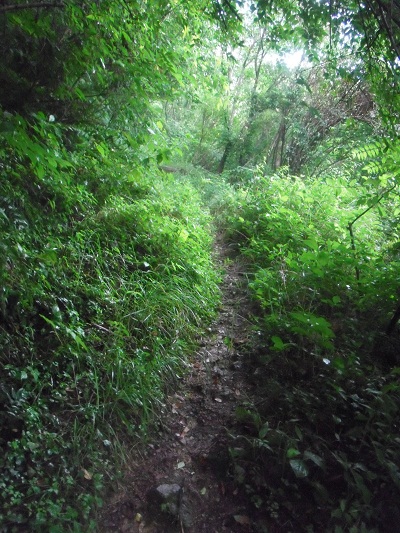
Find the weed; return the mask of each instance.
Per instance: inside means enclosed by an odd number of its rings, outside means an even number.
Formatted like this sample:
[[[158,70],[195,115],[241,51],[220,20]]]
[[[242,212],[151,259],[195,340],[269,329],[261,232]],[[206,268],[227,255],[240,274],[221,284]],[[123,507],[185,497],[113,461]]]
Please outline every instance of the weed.
[[[264,513],[280,527],[290,523],[296,531],[393,531],[398,521],[397,497],[400,486],[398,466],[394,458],[400,454],[398,437],[400,388],[397,380],[398,368],[386,371],[371,358],[374,332],[385,319],[396,292],[397,276],[386,258],[391,245],[379,230],[378,215],[368,210],[368,216],[359,222],[356,250],[346,229],[347,221],[355,218],[354,190],[343,181],[321,183],[280,176],[260,179],[255,188],[250,188],[245,202],[239,211],[231,213],[228,237],[239,242],[241,251],[253,264],[254,274],[249,286],[259,306],[258,329],[258,347],[248,362],[257,385],[256,405],[248,404],[237,409],[237,435],[232,442],[232,450],[242,450],[239,454],[232,453],[233,474],[249,494],[259,515]],[[387,294],[385,302],[377,296]]]
[[[0,364],[4,379],[0,391],[0,419],[4,429],[2,436],[0,529],[11,530],[14,525],[36,530],[76,531],[93,529],[93,514],[100,504],[104,485],[119,475],[130,443],[146,438],[148,428],[162,412],[163,394],[183,372],[186,354],[191,350],[201,326],[211,319],[218,302],[217,276],[211,258],[210,218],[200,206],[199,198],[189,185],[173,183],[165,177],[149,188],[147,177],[133,187],[129,184],[124,195],[111,191],[95,212],[93,197],[87,206],[79,204],[80,216],[71,217],[70,200],[50,227],[38,209],[34,214],[34,230],[11,231],[5,246],[10,267],[2,272],[3,292],[0,338],[3,348]],[[63,192],[67,195],[75,193],[71,182]],[[64,224],[60,233],[59,220]]]

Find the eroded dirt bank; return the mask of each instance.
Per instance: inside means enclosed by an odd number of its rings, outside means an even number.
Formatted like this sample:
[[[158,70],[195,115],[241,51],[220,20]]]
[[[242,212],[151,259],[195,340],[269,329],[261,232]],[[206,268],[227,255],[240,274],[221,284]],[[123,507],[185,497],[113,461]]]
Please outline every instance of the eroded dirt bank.
[[[234,424],[234,414],[237,406],[251,399],[251,387],[247,381],[243,360],[251,329],[250,307],[244,266],[238,262],[227,258],[227,249],[221,244],[216,244],[216,252],[219,262],[224,265],[225,274],[222,286],[222,303],[220,312],[216,320],[200,343],[199,349],[189,364],[189,372],[177,392],[169,397],[163,413],[163,427],[159,437],[148,446],[145,455],[129,466],[121,489],[113,496],[104,509],[99,530],[103,532],[184,533],[250,531],[251,525],[246,498],[242,489],[234,484],[230,471],[228,438],[230,429]]]

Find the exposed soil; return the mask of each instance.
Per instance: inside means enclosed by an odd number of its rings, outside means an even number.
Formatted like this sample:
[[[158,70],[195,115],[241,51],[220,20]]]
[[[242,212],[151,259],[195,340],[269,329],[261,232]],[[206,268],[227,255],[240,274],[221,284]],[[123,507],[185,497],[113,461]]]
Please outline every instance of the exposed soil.
[[[101,532],[158,533],[217,533],[251,531],[251,521],[247,499],[243,489],[235,484],[230,474],[229,433],[235,422],[234,412],[237,406],[251,399],[252,394],[251,385],[247,380],[244,364],[244,357],[251,330],[251,304],[249,300],[244,265],[227,258],[227,249],[221,244],[216,244],[216,251],[219,261],[224,262],[225,276],[222,285],[222,303],[219,316],[200,343],[200,347],[189,364],[189,370],[179,389],[167,399],[161,431],[156,440],[149,444],[144,455],[130,465],[122,487],[111,499],[104,510],[100,528]],[[162,500],[156,488],[164,485],[161,489],[172,493],[172,500]]]

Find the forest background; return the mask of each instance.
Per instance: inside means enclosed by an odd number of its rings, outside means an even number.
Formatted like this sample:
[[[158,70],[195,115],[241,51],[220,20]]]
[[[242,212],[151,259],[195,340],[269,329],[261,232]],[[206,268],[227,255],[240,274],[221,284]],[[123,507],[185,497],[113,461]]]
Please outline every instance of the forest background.
[[[399,89],[400,6],[397,0],[336,1],[292,0],[240,2],[225,0],[16,2],[0,3],[0,171],[1,175],[0,410],[1,432],[0,525],[2,531],[87,531],[96,529],[96,513],[106,488],[119,476],[135,442],[146,440],[166,393],[182,375],[197,337],[218,310],[220,273],[213,264],[211,244],[216,231],[248,262],[249,286],[257,306],[255,331],[247,365],[257,381],[259,402],[238,407],[237,418],[244,428],[232,450],[232,476],[245,487],[256,510],[262,508],[282,531],[289,521],[303,531],[398,531],[400,474],[399,402],[400,344],[397,332],[399,308]],[[295,52],[303,55],[297,66],[289,66],[288,57]]]

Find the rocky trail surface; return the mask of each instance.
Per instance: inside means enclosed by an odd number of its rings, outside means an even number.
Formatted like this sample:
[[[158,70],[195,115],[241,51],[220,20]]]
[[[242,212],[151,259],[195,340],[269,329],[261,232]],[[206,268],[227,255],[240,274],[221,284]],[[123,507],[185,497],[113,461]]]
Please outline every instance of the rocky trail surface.
[[[251,314],[244,266],[239,263],[228,259],[226,249],[222,244],[216,244],[216,251],[225,271],[222,287],[222,301],[220,313],[201,342],[197,352],[189,363],[189,371],[176,392],[168,397],[162,416],[162,428],[159,435],[147,447],[146,452],[129,467],[122,485],[106,506],[102,515],[100,532],[149,533],[202,533],[243,532],[252,530],[248,502],[243,488],[234,483],[231,470],[229,434],[235,423],[235,411],[238,406],[251,399],[252,391],[245,370],[244,358],[251,330]]]

